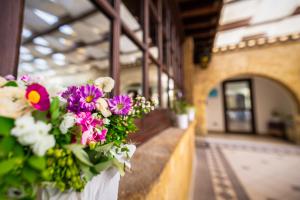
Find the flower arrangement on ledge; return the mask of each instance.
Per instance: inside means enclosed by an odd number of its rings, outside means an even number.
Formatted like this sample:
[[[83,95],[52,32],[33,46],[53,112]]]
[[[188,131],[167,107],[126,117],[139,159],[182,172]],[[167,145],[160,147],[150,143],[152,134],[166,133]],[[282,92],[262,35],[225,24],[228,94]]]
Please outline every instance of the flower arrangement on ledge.
[[[134,133],[137,129],[134,123],[135,119],[139,118],[153,110],[155,105],[153,101],[148,101],[143,97],[138,96],[134,99],[125,95],[121,95],[110,98],[109,94],[114,86],[114,80],[108,77],[99,78],[89,84],[78,86],[72,86],[54,95],[50,95],[47,89],[39,81],[28,76],[24,76],[15,81],[12,77],[0,78],[0,199],[34,199],[39,187],[49,187],[58,188],[61,192],[68,191],[82,191],[87,183],[95,176],[110,167],[115,167],[123,175],[126,168],[130,168],[128,151],[133,147],[127,144],[127,137],[129,133]]]

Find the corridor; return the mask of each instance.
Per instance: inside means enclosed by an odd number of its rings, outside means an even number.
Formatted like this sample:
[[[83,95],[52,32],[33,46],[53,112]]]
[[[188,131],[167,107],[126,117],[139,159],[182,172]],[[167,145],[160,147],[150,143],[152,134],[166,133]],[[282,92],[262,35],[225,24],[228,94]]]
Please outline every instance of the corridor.
[[[299,171],[300,165],[300,148],[285,142],[279,140],[273,139],[233,135],[210,135],[209,137],[196,139],[196,155],[197,159],[194,172],[195,174],[193,200],[229,200],[233,199],[246,200],[300,200],[300,175]]]

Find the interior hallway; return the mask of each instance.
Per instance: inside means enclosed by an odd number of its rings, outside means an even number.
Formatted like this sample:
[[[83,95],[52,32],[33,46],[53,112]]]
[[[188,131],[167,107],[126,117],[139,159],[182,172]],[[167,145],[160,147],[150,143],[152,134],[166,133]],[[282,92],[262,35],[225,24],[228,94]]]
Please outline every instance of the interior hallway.
[[[284,142],[280,140],[256,137],[252,137],[239,135],[211,135],[205,138],[196,137],[196,153],[197,159],[196,163],[193,200],[229,200],[233,199],[246,200],[300,200],[300,147]]]

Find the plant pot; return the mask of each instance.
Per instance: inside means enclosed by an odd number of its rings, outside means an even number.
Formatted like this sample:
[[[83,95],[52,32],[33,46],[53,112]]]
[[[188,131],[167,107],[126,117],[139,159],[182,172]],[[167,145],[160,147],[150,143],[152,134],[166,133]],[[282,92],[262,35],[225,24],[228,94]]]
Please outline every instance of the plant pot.
[[[190,122],[195,120],[195,108],[189,108],[188,111],[188,118]]]
[[[58,189],[48,188],[42,191],[42,200],[67,200],[65,199],[72,200],[96,200],[100,199],[111,200],[117,200],[118,196],[118,192],[120,177],[120,173],[114,168],[112,167],[102,172],[98,175],[94,177],[91,181],[89,181],[82,192],[76,192],[72,191],[68,192],[60,192]]]
[[[189,128],[188,127],[189,123],[188,114],[177,114],[176,117],[177,124],[178,128],[183,129]]]

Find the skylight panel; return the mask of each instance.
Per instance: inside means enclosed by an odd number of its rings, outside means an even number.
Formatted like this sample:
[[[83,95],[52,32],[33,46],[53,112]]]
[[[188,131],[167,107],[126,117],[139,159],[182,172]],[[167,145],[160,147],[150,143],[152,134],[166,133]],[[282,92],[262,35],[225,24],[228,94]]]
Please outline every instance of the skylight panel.
[[[42,37],[38,37],[34,39],[33,42],[33,43],[44,46],[48,46],[49,44],[49,42],[45,39]]]
[[[39,52],[44,55],[48,55],[48,54],[52,53],[52,49],[47,47],[40,46],[36,46],[35,49]]]
[[[32,34],[32,33],[29,29],[25,28],[23,28],[22,32],[22,36],[26,38],[30,37]]]
[[[64,26],[60,26],[59,29],[60,32],[65,34],[68,35],[73,35],[75,33],[73,29],[70,25],[62,25]]]
[[[39,59],[35,59],[34,62],[35,65],[37,66],[35,67],[41,70],[45,70],[49,68],[47,62],[43,59],[37,58]]]
[[[52,25],[56,23],[57,21],[58,23],[58,17],[49,13],[38,9],[34,9],[33,12],[41,19],[50,25]]]

